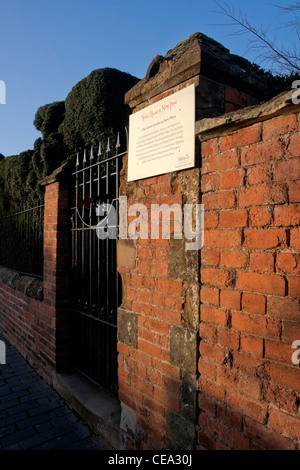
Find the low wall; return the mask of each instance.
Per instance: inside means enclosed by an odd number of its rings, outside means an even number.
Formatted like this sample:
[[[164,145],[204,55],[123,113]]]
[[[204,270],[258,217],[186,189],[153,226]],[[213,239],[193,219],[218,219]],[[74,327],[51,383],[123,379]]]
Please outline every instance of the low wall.
[[[48,383],[52,384],[53,372],[64,366],[68,359],[68,264],[69,210],[69,195],[67,183],[60,183],[54,177],[45,181],[44,240],[44,272],[43,281],[30,276],[26,276],[5,268],[0,268],[0,331],[3,337],[16,347],[28,361]]]
[[[48,382],[56,359],[53,355],[55,331],[48,317],[46,305],[41,301],[43,288],[43,282],[35,278],[22,275],[15,271],[4,268],[0,268],[0,308],[1,335],[17,348],[27,360],[39,370],[41,374]]]

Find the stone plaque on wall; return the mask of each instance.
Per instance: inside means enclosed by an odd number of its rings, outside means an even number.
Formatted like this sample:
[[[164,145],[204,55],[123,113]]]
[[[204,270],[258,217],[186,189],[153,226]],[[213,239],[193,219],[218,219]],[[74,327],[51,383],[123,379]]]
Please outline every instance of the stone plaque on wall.
[[[132,181],[171,172],[193,167],[195,163],[195,135],[194,131],[195,123],[195,85],[193,84],[137,112],[130,116],[129,127],[128,181]]]

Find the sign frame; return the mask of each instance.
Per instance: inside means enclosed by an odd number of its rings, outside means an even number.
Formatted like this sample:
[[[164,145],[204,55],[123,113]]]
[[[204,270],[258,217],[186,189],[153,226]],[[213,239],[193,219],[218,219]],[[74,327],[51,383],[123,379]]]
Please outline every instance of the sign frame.
[[[147,178],[185,169],[190,168],[195,166],[195,84],[192,84],[175,93],[174,93],[129,116],[129,138],[128,161],[128,182]]]

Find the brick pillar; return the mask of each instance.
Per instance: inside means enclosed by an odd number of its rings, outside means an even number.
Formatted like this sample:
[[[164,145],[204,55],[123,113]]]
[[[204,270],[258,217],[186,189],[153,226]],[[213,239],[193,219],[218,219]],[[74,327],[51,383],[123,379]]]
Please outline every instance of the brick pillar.
[[[125,244],[120,240],[118,247],[119,272],[122,276],[124,293],[123,302],[118,314],[119,328],[119,395],[123,410],[121,424],[127,439],[127,445],[144,449],[192,449],[196,447],[199,338],[198,334],[199,326],[200,285],[199,277],[200,265],[200,251],[186,251],[184,239],[175,239],[171,233],[171,239],[137,239]],[[194,83],[196,94],[196,119],[223,114],[228,108],[232,109],[254,103],[264,91],[264,84],[249,70],[244,81],[240,80],[241,68],[249,66],[243,60],[231,55],[227,49],[204,35],[197,33],[178,45],[164,57],[158,56],[150,64],[145,78],[127,92],[125,99],[134,113]],[[138,202],[150,209],[151,204],[200,204],[200,166],[128,183],[126,161],[124,163],[121,179],[120,195],[127,196],[128,206]]]
[[[41,182],[45,187],[44,233],[44,304],[46,311],[49,316],[49,323],[47,326],[51,332],[49,335],[49,340],[53,354],[52,360],[56,370],[63,368],[68,362],[68,309],[69,283],[69,245],[70,225],[69,202],[69,185],[67,177],[67,165],[61,167]]]
[[[199,343],[198,333],[199,325],[200,283],[199,279],[200,263],[200,251],[186,251],[184,239],[176,239],[171,233],[171,239],[142,239],[132,240],[125,245],[122,240],[118,246],[119,271],[122,275],[124,294],[122,306],[119,310],[119,394],[123,409],[121,425],[130,446],[146,449],[192,449],[196,447],[197,411],[197,391]],[[125,94],[125,100],[134,113],[190,85],[195,84],[196,119],[219,115],[227,111],[252,104],[261,99],[266,90],[266,84],[251,71],[251,64],[241,58],[231,55],[227,49],[204,35],[197,33],[179,44],[164,57],[158,55],[150,64],[146,76]],[[151,204],[200,204],[200,180],[199,155],[196,155],[197,167],[128,183],[126,161],[121,176],[120,195],[127,196],[128,206],[134,203],[141,203],[150,209]]]

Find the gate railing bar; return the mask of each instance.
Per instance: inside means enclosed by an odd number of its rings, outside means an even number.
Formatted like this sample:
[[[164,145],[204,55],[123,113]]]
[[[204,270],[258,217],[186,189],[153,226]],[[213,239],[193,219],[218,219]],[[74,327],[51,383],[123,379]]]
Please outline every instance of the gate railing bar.
[[[98,238],[95,231],[101,219],[101,214],[94,209],[100,204],[108,203],[115,207],[116,213],[116,221],[112,224],[106,225],[107,229],[115,228],[118,235],[119,221],[119,173],[121,166],[122,158],[128,151],[118,153],[120,148],[120,139],[118,134],[115,148],[116,154],[111,156],[111,147],[109,138],[104,153],[100,142],[97,155],[92,146],[88,157],[87,150],[83,150],[83,159],[77,153],[76,167],[73,174],[75,185],[75,203],[72,208],[72,252],[73,290],[71,311],[76,335],[74,342],[84,353],[83,357],[75,355],[74,366],[84,374],[106,388],[114,394],[117,390],[117,310],[121,297],[119,290],[120,284],[119,275],[117,271],[117,240],[107,237],[104,241]]]
[[[111,161],[115,159],[123,156],[128,153],[127,152],[127,151],[121,153],[105,159],[98,161],[100,162],[93,163],[93,164],[77,170],[72,173],[72,175],[76,175],[77,173],[81,173],[91,168],[96,167],[100,164],[100,165]],[[106,175],[103,177],[106,178]]]
[[[1,247],[0,256],[0,264],[9,268],[16,270],[21,274],[37,277],[43,279],[43,253],[44,209],[45,205],[41,203],[41,198],[38,198],[34,206],[20,208],[17,212],[10,214],[4,215],[0,217],[0,243]]]

